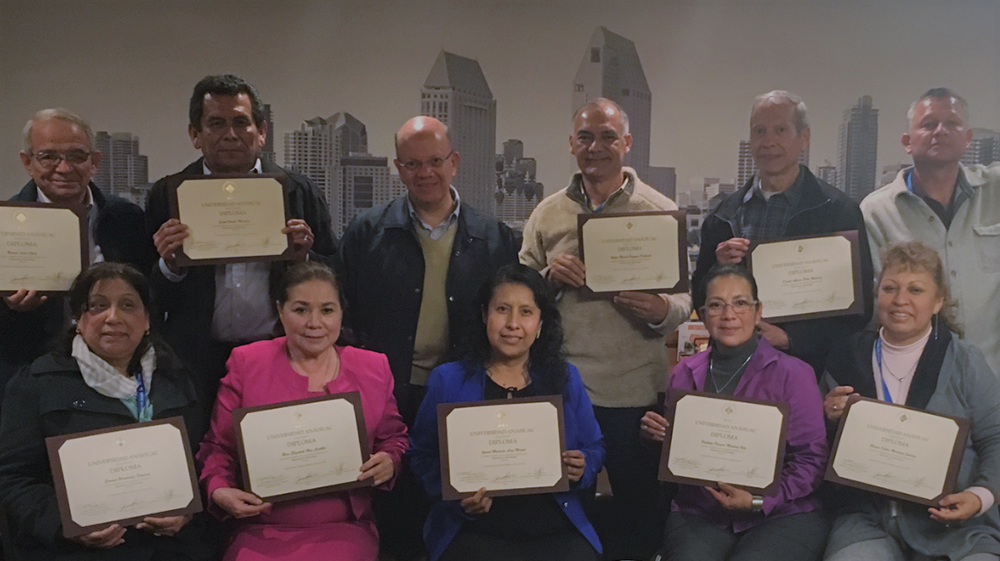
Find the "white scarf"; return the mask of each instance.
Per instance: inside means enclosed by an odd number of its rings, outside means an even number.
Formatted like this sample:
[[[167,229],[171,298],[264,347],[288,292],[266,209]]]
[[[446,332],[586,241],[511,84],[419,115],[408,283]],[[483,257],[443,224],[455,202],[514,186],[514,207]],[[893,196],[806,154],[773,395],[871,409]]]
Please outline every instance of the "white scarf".
[[[122,400],[131,398],[135,400],[138,383],[136,379],[124,376],[106,361],[92,352],[83,339],[78,333],[73,340],[72,349],[72,356],[76,359],[85,383],[99,393],[106,396]],[[140,363],[147,396],[151,390],[152,377],[156,364],[155,352],[151,346],[140,359]]]

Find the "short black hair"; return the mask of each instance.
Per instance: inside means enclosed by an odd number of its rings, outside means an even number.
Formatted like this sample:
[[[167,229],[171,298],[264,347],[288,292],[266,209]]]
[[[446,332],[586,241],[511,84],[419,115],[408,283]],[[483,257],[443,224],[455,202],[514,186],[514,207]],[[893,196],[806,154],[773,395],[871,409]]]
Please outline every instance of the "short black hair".
[[[241,94],[246,94],[250,100],[252,117],[255,125],[259,128],[264,121],[263,103],[255,87],[240,77],[232,74],[206,76],[195,85],[189,106],[189,117],[190,125],[196,130],[201,131],[201,122],[204,111],[204,99],[206,94],[232,96],[237,96]]]
[[[111,262],[100,262],[81,272],[73,282],[69,291],[69,305],[71,316],[74,320],[79,320],[87,310],[90,293],[95,285],[101,280],[120,279],[130,285],[139,296],[145,310],[149,315],[153,317],[151,292],[147,278],[135,268],[127,264]]]
[[[755,301],[759,300],[757,283],[749,269],[742,265],[733,263],[727,264],[717,264],[712,266],[699,284],[695,289],[694,300],[699,307],[704,306],[707,299],[707,288],[712,281],[720,277],[735,276],[742,278],[747,281],[751,289],[751,296]]]

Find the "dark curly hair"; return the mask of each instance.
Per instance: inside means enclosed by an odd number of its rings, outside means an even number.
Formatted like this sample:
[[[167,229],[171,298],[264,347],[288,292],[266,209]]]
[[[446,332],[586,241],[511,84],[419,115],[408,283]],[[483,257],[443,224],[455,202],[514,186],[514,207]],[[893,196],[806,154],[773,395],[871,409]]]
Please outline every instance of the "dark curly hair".
[[[235,97],[242,93],[247,95],[251,105],[251,114],[255,125],[259,128],[264,121],[263,103],[255,87],[240,77],[232,74],[206,76],[195,85],[189,104],[189,123],[196,131],[201,131],[201,123],[204,111],[204,99],[207,94],[231,96]]]
[[[568,366],[563,348],[564,335],[561,317],[553,294],[548,284],[538,272],[526,266],[515,263],[499,268],[481,288],[475,300],[473,310],[477,317],[470,317],[468,323],[469,328],[463,341],[460,353],[467,375],[471,377],[490,364],[492,348],[488,338],[483,316],[498,287],[505,284],[519,284],[531,289],[536,304],[540,310],[542,325],[538,338],[529,349],[528,367],[540,395],[558,395],[563,393],[568,379]]]

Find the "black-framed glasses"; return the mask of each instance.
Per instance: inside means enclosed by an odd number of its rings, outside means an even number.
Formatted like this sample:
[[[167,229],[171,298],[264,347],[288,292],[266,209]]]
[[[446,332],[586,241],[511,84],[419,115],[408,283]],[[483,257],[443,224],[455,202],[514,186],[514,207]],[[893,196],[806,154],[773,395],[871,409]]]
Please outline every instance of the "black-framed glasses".
[[[727,307],[731,307],[736,314],[743,315],[750,313],[757,306],[757,301],[742,299],[738,299],[732,302],[726,302],[719,300],[712,301],[703,306],[703,310],[710,316],[715,317],[722,315],[725,311]]]
[[[441,167],[455,152],[455,150],[451,150],[445,157],[435,157],[425,161],[417,160],[408,160],[402,163],[402,167],[408,171],[413,172],[420,170],[426,165],[428,165],[432,168],[436,169]]]
[[[52,150],[41,151],[33,153],[32,157],[45,168],[55,168],[64,160],[71,165],[78,165],[84,163],[91,157],[92,153],[84,150],[75,149],[62,153]]]

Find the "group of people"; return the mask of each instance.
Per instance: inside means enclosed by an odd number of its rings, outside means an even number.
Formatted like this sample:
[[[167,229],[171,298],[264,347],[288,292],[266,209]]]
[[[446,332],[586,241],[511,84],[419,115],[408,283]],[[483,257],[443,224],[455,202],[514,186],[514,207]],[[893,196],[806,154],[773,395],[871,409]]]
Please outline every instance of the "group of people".
[[[323,197],[311,179],[259,158],[268,130],[256,88],[234,75],[201,79],[191,96],[188,131],[201,159],[152,186],[145,209],[99,190],[90,181],[102,159],[87,121],[64,109],[41,110],[26,125],[21,160],[32,180],[12,199],[86,208],[90,262],[65,297],[18,289],[0,304],[0,383],[7,385],[0,411],[0,535],[13,559],[496,559],[819,559],[1000,560],[1000,411],[996,369],[1000,364],[1000,167],[960,165],[972,136],[965,101],[950,89],[930,89],[912,105],[903,144],[914,163],[858,205],[797,162],[811,135],[803,101],[781,90],[757,96],[750,114],[751,149],[758,172],[705,218],[691,295],[622,292],[608,299],[589,294],[577,232],[578,216],[677,209],[624,164],[631,145],[627,114],[610,99],[593,99],[575,112],[568,146],[579,167],[567,187],[541,200],[520,235],[492,217],[463,203],[452,181],[461,162],[444,123],[423,115],[407,121],[395,135],[396,166],[408,193],[356,217],[337,241]],[[44,438],[182,415],[192,442],[207,513],[151,518],[126,528],[115,524],[75,538],[64,539]],[[232,410],[348,391],[359,392],[371,456],[356,471],[371,486],[271,504],[242,488]],[[438,404],[559,394],[564,402],[566,492],[495,497],[485,488],[461,500],[442,500]],[[853,394],[972,420],[956,491],[930,509],[867,491],[821,485],[836,424]],[[777,492],[762,497],[721,480],[714,486],[664,485],[657,480],[660,444],[667,432],[671,391],[692,390],[787,403],[789,428]],[[293,260],[181,267],[176,257],[190,230],[169,211],[169,188],[179,177],[280,172],[289,179],[286,233]],[[743,262],[752,243],[846,231],[859,233],[862,314],[765,323],[755,280]],[[664,338],[695,311],[710,332],[711,347],[669,369]],[[612,497],[594,499],[595,480],[606,470]]]

